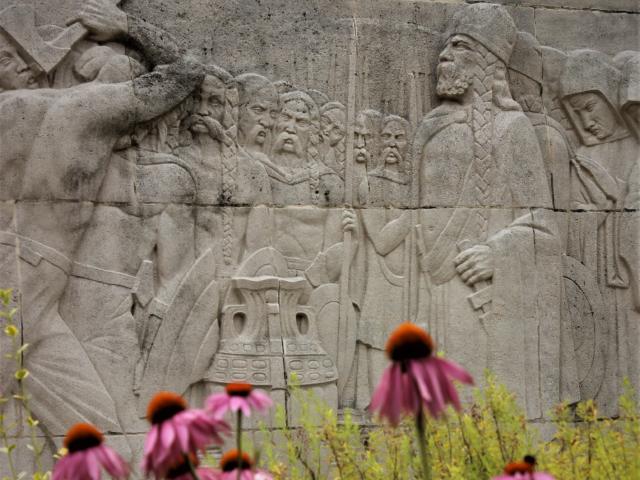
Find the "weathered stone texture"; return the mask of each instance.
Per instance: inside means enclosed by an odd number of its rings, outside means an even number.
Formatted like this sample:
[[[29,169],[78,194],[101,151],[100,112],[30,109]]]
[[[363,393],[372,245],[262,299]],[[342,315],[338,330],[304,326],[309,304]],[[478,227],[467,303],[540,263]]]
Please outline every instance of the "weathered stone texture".
[[[287,406],[292,426],[300,407],[286,394],[293,377],[339,410],[352,409],[365,421],[371,393],[385,365],[385,338],[402,320],[417,322],[429,329],[443,351],[471,371],[482,386],[482,371],[488,367],[517,395],[529,419],[544,422],[554,404],[595,398],[603,415],[615,415],[623,377],[640,387],[640,157],[640,17],[631,3],[523,1],[501,5],[472,2],[345,1],[107,0],[0,0],[0,269],[5,287],[14,287],[24,334],[31,406],[53,451],[71,422],[91,421],[115,437],[120,450],[131,458],[139,454],[146,402],[158,389],[175,390],[196,403],[230,381],[250,381]],[[14,388],[12,365],[0,359],[0,383],[5,394]]]

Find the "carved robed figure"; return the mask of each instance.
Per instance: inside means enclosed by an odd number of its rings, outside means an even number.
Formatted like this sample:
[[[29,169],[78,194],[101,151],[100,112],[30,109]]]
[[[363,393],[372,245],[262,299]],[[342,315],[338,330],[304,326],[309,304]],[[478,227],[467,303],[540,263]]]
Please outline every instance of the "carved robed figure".
[[[526,405],[527,418],[541,418],[559,399],[560,343],[558,243],[542,156],[532,124],[511,96],[506,79],[506,69],[516,38],[515,24],[502,6],[476,3],[459,11],[452,20],[446,44],[439,58],[437,92],[443,103],[427,115],[419,127],[413,145],[413,155],[417,159],[418,207],[439,207],[420,209],[417,228],[420,269],[417,321],[426,323],[446,354],[456,359],[481,382],[484,368],[489,368]]]

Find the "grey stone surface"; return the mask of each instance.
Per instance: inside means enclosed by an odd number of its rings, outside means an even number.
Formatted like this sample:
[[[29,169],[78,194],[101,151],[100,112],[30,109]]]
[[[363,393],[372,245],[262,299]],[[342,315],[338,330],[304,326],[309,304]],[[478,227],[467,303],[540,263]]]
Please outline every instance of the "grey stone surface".
[[[498,4],[447,2],[237,1],[61,0],[26,2],[0,1],[0,267],[5,285],[16,290],[25,340],[31,345],[25,356],[32,407],[53,449],[72,422],[89,420],[111,434],[127,457],[139,455],[146,403],[157,389],[178,391],[196,404],[231,380],[252,382],[286,405],[291,426],[303,407],[286,392],[292,382],[313,391],[339,411],[352,408],[364,420],[371,394],[386,364],[384,341],[395,326],[406,319],[422,324],[432,332],[441,350],[471,371],[481,386],[483,369],[490,368],[517,396],[530,419],[543,424],[554,404],[596,398],[603,415],[614,415],[623,377],[640,387],[640,155],[640,14],[609,12],[608,2],[589,2],[602,11],[540,8],[541,2]],[[11,364],[0,362],[0,384],[7,393],[13,389]]]
[[[536,7],[543,7],[563,9],[592,10],[596,10],[610,12],[640,13],[640,6],[637,1],[633,0],[500,0],[494,3],[499,3],[505,5],[516,5]],[[480,0],[466,0],[470,3],[479,3]]]

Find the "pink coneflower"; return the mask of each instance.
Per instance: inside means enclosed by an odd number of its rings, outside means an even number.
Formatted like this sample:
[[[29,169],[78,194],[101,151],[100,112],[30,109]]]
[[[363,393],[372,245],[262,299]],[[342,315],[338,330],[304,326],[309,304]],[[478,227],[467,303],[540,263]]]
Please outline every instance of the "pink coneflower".
[[[194,480],[191,471],[192,467],[200,480],[215,480],[218,478],[219,472],[213,468],[203,467],[198,467],[199,463],[197,455],[192,453],[187,456],[185,456],[179,461],[172,465],[167,471],[165,475],[166,480]]]
[[[549,474],[542,472],[535,472],[536,459],[532,456],[528,455],[525,456],[523,461],[509,463],[504,469],[504,474],[493,478],[493,480],[510,480],[514,479],[529,480],[555,480],[554,477]]]
[[[217,480],[235,480],[239,478],[241,480],[272,480],[272,476],[268,472],[254,468],[253,462],[248,454],[235,449],[229,451],[224,454],[220,462],[220,472],[218,472]]]
[[[437,417],[444,411],[447,403],[453,404],[456,409],[461,409],[457,391],[451,380],[456,380],[472,385],[473,380],[469,373],[453,362],[432,355],[436,346],[428,333],[414,323],[403,323],[396,328],[387,341],[386,352],[392,363],[384,372],[382,378],[373,395],[370,406],[371,411],[379,411],[380,416],[386,418],[394,425],[398,424],[402,413],[417,414],[425,407],[432,416]]]
[[[254,409],[258,411],[266,411],[273,403],[269,396],[259,391],[253,389],[252,385],[245,383],[231,383],[225,386],[225,392],[210,395],[206,401],[206,408],[216,416],[223,416],[228,410],[236,413],[241,411],[244,416],[249,417]]]
[[[128,466],[120,456],[109,447],[103,444],[104,437],[100,431],[92,425],[84,423],[78,423],[70,428],[64,440],[64,446],[69,452],[59,460],[53,470],[52,480],[99,480],[101,476],[101,470],[104,469],[111,477],[120,479],[128,477],[129,473]]]
[[[213,443],[222,444],[223,440],[220,434],[229,432],[230,428],[226,422],[202,410],[187,409],[187,403],[180,395],[170,392],[160,392],[153,397],[147,408],[147,419],[153,425],[145,440],[144,453],[142,468],[145,474],[153,473],[157,477],[163,477],[171,466],[176,464],[186,455],[196,452]]]

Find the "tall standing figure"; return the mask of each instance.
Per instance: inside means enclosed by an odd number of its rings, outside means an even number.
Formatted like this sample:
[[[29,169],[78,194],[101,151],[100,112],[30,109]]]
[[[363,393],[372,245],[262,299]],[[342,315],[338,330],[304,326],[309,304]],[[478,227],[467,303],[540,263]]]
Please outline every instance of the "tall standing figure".
[[[418,321],[427,323],[446,354],[456,359],[480,381],[487,367],[525,404],[528,418],[539,418],[559,400],[560,337],[558,253],[559,247],[551,209],[552,204],[538,141],[531,123],[511,96],[506,78],[507,66],[517,35],[513,20],[502,6],[480,3],[463,8],[453,18],[445,47],[439,56],[437,92],[443,103],[424,118],[414,138],[413,153],[417,168],[417,198],[419,202],[417,249],[421,272],[419,278]]]

